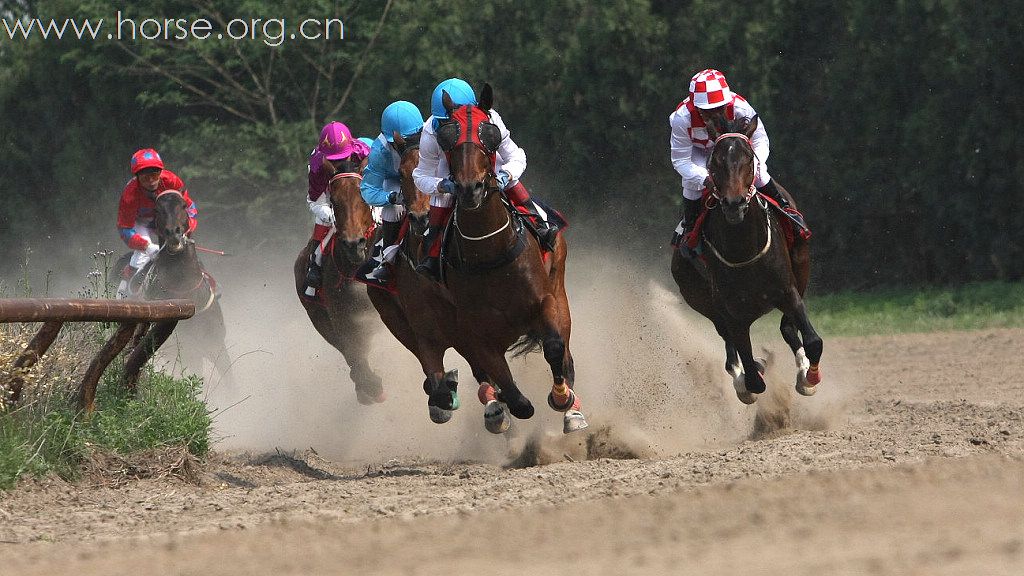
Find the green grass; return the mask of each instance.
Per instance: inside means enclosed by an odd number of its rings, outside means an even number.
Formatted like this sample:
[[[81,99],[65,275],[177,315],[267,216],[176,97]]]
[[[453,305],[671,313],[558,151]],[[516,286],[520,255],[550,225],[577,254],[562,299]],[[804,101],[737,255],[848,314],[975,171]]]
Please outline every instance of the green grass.
[[[53,473],[71,479],[75,477],[85,456],[94,449],[124,455],[164,447],[184,447],[199,457],[208,453],[212,418],[201,398],[203,380],[194,376],[176,378],[153,370],[151,363],[143,370],[136,395],[119,386],[123,358],[114,361],[102,377],[97,390],[96,411],[87,417],[77,414],[75,396],[78,381],[85,366],[116,326],[102,323],[68,323],[63,328],[57,341],[33,368],[22,375],[26,381],[23,399],[15,409],[0,413],[0,489],[9,489],[25,474],[43,475]],[[6,371],[39,325],[0,324],[0,384],[14,374]],[[113,292],[109,283],[112,252],[99,252],[93,256],[97,266],[79,297],[110,296]],[[30,296],[32,291],[26,278],[19,295]],[[0,284],[0,297],[6,292],[6,287]]]
[[[62,398],[39,404],[26,405],[0,417],[0,489],[9,489],[22,474],[44,475],[52,472],[69,479],[74,479],[79,464],[91,447],[123,455],[166,446],[186,446],[191,453],[200,456],[209,451],[209,433],[212,420],[206,406],[200,399],[202,380],[194,376],[178,379],[149,369],[140,380],[138,396],[117,385],[118,370],[113,366],[104,377],[97,392],[97,410],[89,417],[77,417],[70,394],[61,394]]]
[[[835,336],[843,335],[854,336],[895,333],[923,332],[1024,326],[1024,283],[988,282],[969,284],[953,288],[931,288],[912,290],[889,290],[861,293],[842,293],[808,298],[807,305],[814,326],[821,334]]]

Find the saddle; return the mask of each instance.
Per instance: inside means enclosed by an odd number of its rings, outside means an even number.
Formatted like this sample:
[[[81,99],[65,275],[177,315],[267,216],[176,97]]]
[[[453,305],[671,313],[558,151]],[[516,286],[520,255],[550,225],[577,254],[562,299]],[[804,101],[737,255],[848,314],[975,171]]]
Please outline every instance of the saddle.
[[[701,197],[702,208],[691,230],[684,236],[681,244],[687,247],[703,258],[702,233],[703,225],[710,210],[716,208],[717,202],[706,188]],[[785,238],[788,249],[792,250],[797,238],[797,226],[791,214],[783,209],[769,196],[756,192],[754,198],[756,200],[760,199],[764,201],[769,209],[777,215],[776,220]],[[805,235],[801,233],[801,238],[806,240],[809,234]]]

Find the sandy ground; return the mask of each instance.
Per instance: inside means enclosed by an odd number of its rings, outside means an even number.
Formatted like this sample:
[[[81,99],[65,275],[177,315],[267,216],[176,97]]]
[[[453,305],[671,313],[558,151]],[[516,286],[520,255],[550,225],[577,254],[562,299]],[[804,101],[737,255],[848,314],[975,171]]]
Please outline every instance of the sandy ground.
[[[87,475],[74,485],[56,479],[30,480],[0,498],[0,574],[522,574],[1024,574],[1024,386],[1024,330],[1007,330],[826,339],[825,379],[817,396],[805,398],[792,393],[793,365],[769,319],[756,340],[768,346],[770,391],[750,408],[739,403],[722,368],[722,348],[706,322],[687,313],[673,292],[639,271],[622,276],[618,266],[583,252],[579,268],[570,272],[578,387],[592,425],[586,432],[563,437],[559,416],[545,408],[504,437],[486,434],[465,365],[451,356],[451,366],[463,368],[463,407],[449,425],[429,423],[416,362],[385,333],[375,335],[371,362],[388,384],[389,402],[371,408],[357,405],[339,355],[318,340],[283,282],[224,293],[233,371],[227,380],[207,373],[208,399],[217,409],[217,452],[191,472],[132,481],[113,473]],[[543,358],[535,354],[512,367],[527,393],[542,407],[547,379]],[[280,257],[266,266],[287,266]]]

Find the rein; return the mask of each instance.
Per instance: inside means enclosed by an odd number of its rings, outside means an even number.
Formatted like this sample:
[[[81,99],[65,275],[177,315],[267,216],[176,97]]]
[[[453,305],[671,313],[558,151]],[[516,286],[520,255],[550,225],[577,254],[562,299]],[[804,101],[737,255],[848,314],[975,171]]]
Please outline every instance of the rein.
[[[453,223],[461,238],[472,241],[478,241],[487,239],[492,237],[503,231],[509,227],[511,223],[511,216],[506,213],[507,218],[506,223],[494,231],[482,236],[476,237],[466,236],[461,230],[458,224],[458,211],[455,211],[453,218]]]
[[[709,238],[702,232],[704,240],[714,256],[724,264],[731,268],[739,268],[747,266],[754,263],[764,256],[770,249],[772,242],[771,217],[767,210],[766,201],[758,194],[758,203],[765,210],[766,224],[766,241],[764,247],[756,255],[749,259],[742,262],[732,262],[726,259],[713,244]]]

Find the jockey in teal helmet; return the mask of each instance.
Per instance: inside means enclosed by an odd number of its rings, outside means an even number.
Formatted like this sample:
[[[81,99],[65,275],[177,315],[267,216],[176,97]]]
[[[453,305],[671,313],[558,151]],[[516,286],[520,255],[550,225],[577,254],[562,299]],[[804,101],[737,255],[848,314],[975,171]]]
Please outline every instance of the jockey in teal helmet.
[[[442,101],[443,95],[446,91],[455,106],[478,105],[477,96],[466,81],[456,78],[450,78],[438,84],[431,96],[431,117],[424,123],[420,144],[420,161],[413,174],[417,189],[430,196],[430,210],[427,236],[428,254],[415,270],[437,279],[440,271],[441,230],[454,210],[454,199],[455,184],[449,179],[450,173],[445,155],[437,143],[436,130],[440,122],[449,119]],[[498,183],[506,197],[518,210],[533,217],[542,249],[553,250],[558,231],[554,223],[549,221],[547,211],[531,199],[530,194],[519,180],[526,168],[526,153],[512,139],[499,114],[493,109],[488,111],[491,122],[499,128],[502,139],[497,151],[495,167]]]
[[[368,260],[355,274],[355,279],[373,286],[385,287],[392,277],[387,265],[398,252],[396,244],[403,219],[406,213],[400,189],[401,176],[399,170],[402,158],[394,143],[396,132],[411,143],[417,142],[424,123],[420,110],[411,102],[397,101],[384,108],[381,119],[381,132],[372,144],[368,161],[360,188],[363,199],[379,213],[382,231],[380,240],[375,244]]]

